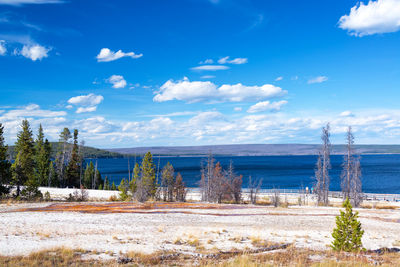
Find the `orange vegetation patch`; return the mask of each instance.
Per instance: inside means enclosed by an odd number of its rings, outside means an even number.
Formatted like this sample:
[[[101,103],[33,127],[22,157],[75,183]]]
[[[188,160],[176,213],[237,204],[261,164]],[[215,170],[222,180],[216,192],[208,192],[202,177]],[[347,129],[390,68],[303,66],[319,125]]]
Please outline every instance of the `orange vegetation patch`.
[[[14,210],[14,212],[70,212],[97,213],[174,213],[170,210],[189,209],[216,209],[220,210],[229,209],[242,209],[247,207],[236,205],[223,205],[219,204],[197,203],[165,203],[161,202],[149,203],[138,203],[120,202],[114,203],[78,203],[80,204],[72,203],[63,203],[53,204],[45,207],[31,208],[26,208]],[[175,211],[178,213],[189,213],[191,212],[179,211]]]

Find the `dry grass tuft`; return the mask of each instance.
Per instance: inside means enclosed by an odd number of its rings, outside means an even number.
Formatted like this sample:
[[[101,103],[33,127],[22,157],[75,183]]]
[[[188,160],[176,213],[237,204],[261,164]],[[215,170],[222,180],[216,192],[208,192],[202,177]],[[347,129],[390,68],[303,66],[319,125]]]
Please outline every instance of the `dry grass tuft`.
[[[271,245],[272,245],[272,243],[264,239],[262,239],[259,237],[250,237],[251,243],[254,247],[267,247]]]

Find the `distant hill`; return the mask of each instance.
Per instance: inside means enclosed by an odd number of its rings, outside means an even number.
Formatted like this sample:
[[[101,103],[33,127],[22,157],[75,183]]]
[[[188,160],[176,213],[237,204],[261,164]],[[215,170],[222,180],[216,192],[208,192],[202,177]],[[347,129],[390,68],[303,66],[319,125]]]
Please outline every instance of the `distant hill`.
[[[311,144],[245,144],[243,145],[221,145],[199,146],[182,146],[160,147],[140,147],[128,148],[106,149],[109,151],[124,154],[135,154],[142,155],[149,151],[153,154],[168,156],[202,156],[206,155],[211,151],[214,155],[229,156],[251,156],[274,155],[316,155],[321,145]],[[400,145],[356,145],[355,147],[360,154],[400,154]],[[345,145],[332,145],[332,154],[345,154]]]
[[[114,152],[106,150],[91,147],[85,146],[84,147],[83,151],[85,159],[86,158],[113,158],[122,157],[126,156],[118,152]],[[55,142],[51,142],[52,148],[51,158],[55,158],[57,151],[59,147],[59,143]],[[14,159],[16,155],[15,150],[15,146],[9,146],[8,152],[10,156]]]

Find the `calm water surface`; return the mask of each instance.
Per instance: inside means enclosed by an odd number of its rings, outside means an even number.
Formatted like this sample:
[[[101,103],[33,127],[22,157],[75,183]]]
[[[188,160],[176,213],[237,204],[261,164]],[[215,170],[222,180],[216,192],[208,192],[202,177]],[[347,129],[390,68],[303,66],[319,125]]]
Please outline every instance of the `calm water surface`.
[[[243,187],[247,187],[248,177],[251,175],[253,179],[263,179],[262,188],[268,189],[272,188],[291,189],[298,189],[302,186],[312,187],[316,156],[242,156],[240,157],[216,157],[216,161],[220,161],[224,168],[229,165],[230,160],[232,160],[237,173],[243,175]],[[400,155],[363,155],[361,160],[363,179],[363,191],[373,193],[395,193],[400,194]],[[188,187],[196,187],[200,178],[200,172],[201,164],[205,162],[206,158],[198,157],[160,157],[160,169],[169,161],[174,167],[176,172],[180,172]],[[112,181],[118,185],[122,178],[128,178],[128,158],[116,158],[114,159],[98,159],[98,167],[103,177],[107,176]],[[330,190],[336,191],[340,190],[340,181],[341,165],[343,160],[343,156],[335,155],[331,157],[332,168],[330,172],[331,178],[331,185]],[[130,157],[130,165],[132,169],[134,165],[134,159]],[[157,167],[159,158],[155,156],[154,162]],[[138,162],[142,159],[137,158]]]

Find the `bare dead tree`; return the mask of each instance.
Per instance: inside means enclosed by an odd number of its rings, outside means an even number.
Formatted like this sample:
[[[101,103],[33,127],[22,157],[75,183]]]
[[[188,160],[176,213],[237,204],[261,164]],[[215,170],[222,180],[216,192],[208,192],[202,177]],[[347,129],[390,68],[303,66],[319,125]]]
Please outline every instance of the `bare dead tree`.
[[[353,173],[353,177],[351,185],[351,194],[350,196],[354,207],[359,207],[363,200],[362,185],[362,178],[361,165],[360,161],[361,157],[357,156],[355,159]]]
[[[273,189],[273,193],[271,197],[271,201],[274,207],[276,207],[280,206],[281,200],[280,196],[280,192],[279,189]]]
[[[351,130],[351,127],[348,127],[348,129],[346,133],[346,148],[347,152],[344,156],[344,160],[342,166],[343,168],[341,176],[341,185],[343,196],[344,201],[348,198],[350,199],[351,185],[352,176],[354,160],[353,157],[354,151],[353,147],[354,143],[354,137]]]
[[[174,185],[175,196],[175,200],[177,201],[184,202],[186,198],[187,190],[183,181],[183,179],[180,173],[178,173],[176,177],[175,186]]]
[[[351,126],[349,126],[346,135],[346,144],[347,152],[344,156],[344,160],[342,166],[343,168],[341,176],[341,184],[344,201],[348,198],[351,201],[352,205],[356,207],[360,205],[362,200],[361,170],[360,161],[360,156],[356,154],[354,147],[354,137]]]
[[[202,201],[206,201],[208,202],[210,201],[211,191],[211,182],[213,181],[214,171],[215,166],[214,163],[215,161],[211,152],[210,150],[205,166],[203,162],[202,164],[201,171],[201,175],[200,186],[202,197]]]
[[[317,201],[319,205],[328,205],[329,201],[329,196],[328,198],[330,181],[329,170],[331,169],[330,158],[331,147],[330,138],[330,126],[329,122],[326,126],[322,128],[322,136],[321,134],[322,146],[320,151],[319,151],[317,163],[316,162],[315,177],[316,182],[315,185],[315,192],[317,195]]]
[[[258,195],[262,184],[262,179],[256,180],[252,180],[252,178],[253,177],[249,176],[248,186],[249,192],[249,197],[251,204],[256,204]]]
[[[242,175],[237,175],[234,170],[233,161],[231,160],[228,168],[225,172],[226,181],[225,196],[224,198],[230,201],[235,201],[233,202],[238,203],[241,201],[242,193]]]

